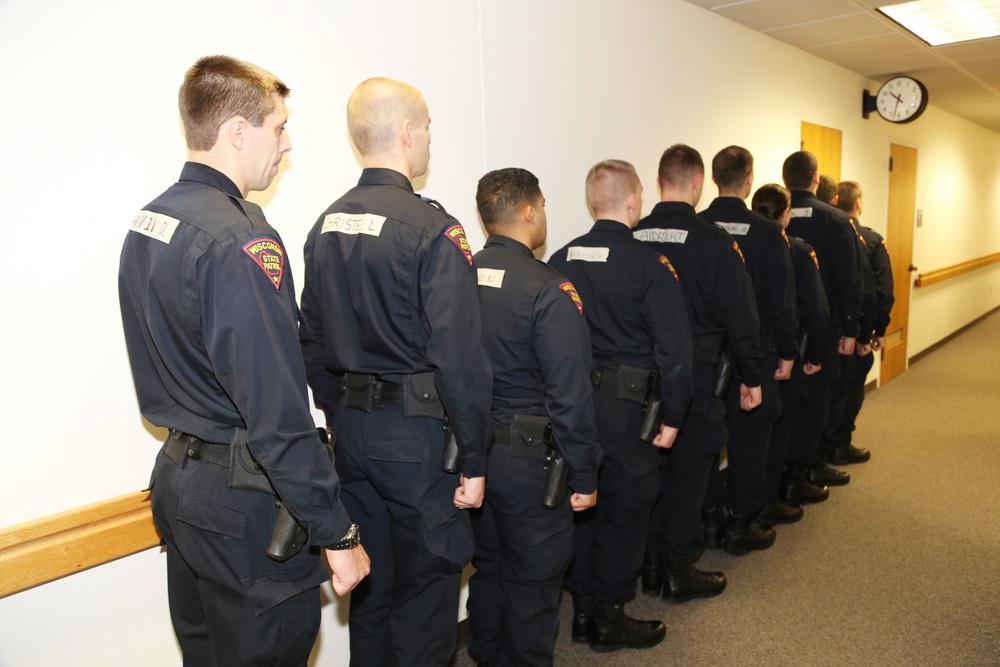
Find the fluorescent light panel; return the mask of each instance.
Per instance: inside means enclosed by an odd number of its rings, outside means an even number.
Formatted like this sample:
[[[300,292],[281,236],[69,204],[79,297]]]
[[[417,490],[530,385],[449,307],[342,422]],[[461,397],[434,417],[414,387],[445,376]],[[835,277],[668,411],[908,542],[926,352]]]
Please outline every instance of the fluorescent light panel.
[[[920,0],[895,5],[885,6],[877,9],[933,46],[992,37],[1000,35],[1000,0]]]

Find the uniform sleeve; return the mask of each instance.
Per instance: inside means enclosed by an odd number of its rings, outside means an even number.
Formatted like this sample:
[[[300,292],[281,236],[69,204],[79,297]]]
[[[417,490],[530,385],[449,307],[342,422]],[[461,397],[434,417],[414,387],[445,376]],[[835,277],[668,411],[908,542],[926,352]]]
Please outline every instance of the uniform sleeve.
[[[544,287],[537,299],[533,316],[533,340],[544,388],[546,412],[550,419],[556,444],[568,462],[572,473],[570,484],[576,493],[592,494],[597,489],[597,471],[602,459],[602,453],[597,441],[596,424],[592,401],[593,388],[590,379],[592,356],[590,336],[586,320],[570,296],[556,285],[551,283]]]
[[[681,286],[672,269],[658,261],[650,267],[649,287],[640,306],[640,312],[652,335],[654,357],[661,384],[661,395],[664,408],[663,424],[680,429],[693,393],[692,369],[693,357],[692,335]]]
[[[867,245],[863,239],[859,237],[858,244],[858,254],[862,271],[863,297],[863,308],[858,338],[858,342],[866,344],[870,343],[878,322],[878,301],[876,279],[869,257]]]
[[[802,317],[802,323],[808,337],[806,356],[807,361],[816,365],[821,365],[825,358],[831,324],[831,312],[823,285],[820,271],[813,252],[809,249],[802,248],[796,261],[797,301]]]
[[[872,267],[875,277],[877,296],[877,309],[878,313],[875,331],[876,336],[884,336],[890,321],[890,316],[894,303],[894,281],[888,252],[881,237],[876,237],[876,241],[870,251],[870,256]]]
[[[792,359],[796,357],[797,328],[795,305],[794,269],[792,268],[790,249],[783,233],[777,232],[771,236],[764,249],[761,282],[765,287],[764,302],[767,308],[767,313],[761,313],[769,322],[779,357],[783,359]]]
[[[320,301],[315,291],[321,283],[310,273],[310,268],[315,266],[312,256],[316,240],[315,229],[309,236],[305,245],[305,257],[306,275],[301,301],[299,336],[308,382],[313,392],[315,403],[324,412],[327,427],[333,425],[335,408],[343,393],[341,376],[332,373],[327,369],[325,361],[325,336],[322,322]]]
[[[833,283],[833,293],[836,304],[842,335],[849,337],[857,337],[860,330],[860,320],[863,302],[863,281],[856,234],[849,220],[837,220],[832,261],[830,269]]]
[[[200,309],[206,347],[218,381],[233,401],[246,425],[250,451],[266,472],[281,499],[308,529],[310,545],[324,545],[339,541],[348,530],[351,521],[341,503],[339,479],[315,429],[309,408],[303,359],[296,332],[297,316],[291,279],[276,283],[248,256],[237,248],[223,246],[214,248],[199,265]]]
[[[435,382],[459,448],[462,469],[466,477],[480,477],[486,474],[486,447],[492,437],[492,372],[482,341],[482,329],[475,272],[471,262],[471,251],[467,255],[446,234],[442,233],[430,240],[427,254],[419,271],[420,305],[426,326],[430,331],[426,354],[427,363],[434,369]]]
[[[717,274],[718,278],[715,292],[717,316],[729,339],[730,348],[743,383],[751,388],[762,385],[762,353],[760,347],[760,322],[751,280],[745,268],[742,257],[734,240],[730,239],[731,247],[721,249],[718,256]]]

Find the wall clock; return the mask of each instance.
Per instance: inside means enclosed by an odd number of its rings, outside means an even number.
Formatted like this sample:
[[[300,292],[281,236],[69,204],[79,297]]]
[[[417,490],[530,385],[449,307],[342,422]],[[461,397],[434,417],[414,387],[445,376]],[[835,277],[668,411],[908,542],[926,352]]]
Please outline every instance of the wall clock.
[[[865,89],[863,99],[863,118],[868,118],[871,111],[876,111],[881,117],[890,122],[897,123],[907,123],[916,120],[924,111],[928,102],[928,92],[923,83],[914,78],[907,76],[897,76],[886,81],[880,88],[877,94],[873,96]]]

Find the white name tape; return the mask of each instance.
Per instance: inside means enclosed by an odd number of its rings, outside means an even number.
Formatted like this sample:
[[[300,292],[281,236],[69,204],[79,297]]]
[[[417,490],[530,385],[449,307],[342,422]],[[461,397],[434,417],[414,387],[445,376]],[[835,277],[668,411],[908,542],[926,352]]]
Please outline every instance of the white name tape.
[[[165,243],[169,244],[174,233],[179,223],[179,220],[165,215],[145,210],[141,210],[135,217],[130,226],[130,230],[136,232]]]
[[[800,208],[792,208],[790,211],[790,217],[795,218],[812,217],[813,213],[813,207],[802,207]]]
[[[478,284],[481,286],[486,286],[496,288],[501,288],[506,270],[499,269],[479,268],[477,269],[478,277]]]
[[[609,248],[605,247],[583,247],[575,246],[569,248],[567,252],[567,261],[578,260],[592,262],[607,262],[609,254]]]
[[[731,235],[747,235],[751,225],[745,223],[717,222],[716,225],[726,231]]]
[[[333,232],[356,235],[363,234],[374,236],[379,236],[387,217],[371,214],[330,213],[324,219],[321,233],[328,233]]]
[[[688,230],[670,229],[660,229],[654,228],[635,231],[634,236],[637,240],[645,242],[672,243],[685,243],[688,235]]]

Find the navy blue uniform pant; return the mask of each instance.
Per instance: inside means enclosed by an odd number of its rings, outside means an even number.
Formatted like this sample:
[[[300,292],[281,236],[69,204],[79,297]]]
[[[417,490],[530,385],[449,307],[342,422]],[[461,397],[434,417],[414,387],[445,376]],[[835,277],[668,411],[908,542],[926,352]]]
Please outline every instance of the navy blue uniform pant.
[[[246,665],[305,666],[318,632],[320,620],[320,585],[329,575],[318,553],[306,549],[282,564],[265,556],[277,512],[275,496],[261,492],[227,488],[229,469],[206,461],[186,459],[180,467],[161,451],[154,466],[151,495],[153,519],[166,547],[170,614],[186,666],[242,666]]]
[[[553,650],[558,623],[560,589],[572,556],[572,524],[569,500],[554,509],[544,508],[542,500],[547,474],[540,459],[512,458],[510,446],[494,444],[488,458],[488,483],[483,507],[471,512],[475,546],[473,561],[476,571],[470,579],[467,605],[471,634],[469,650],[498,666],[526,665],[544,667],[553,664]]]
[[[841,370],[841,356],[838,352],[839,340],[839,333],[832,331],[823,361],[821,371],[811,376],[805,376],[808,392],[800,414],[794,425],[788,450],[789,463],[799,466],[811,465],[820,461],[820,441],[829,421],[833,389],[839,381]]]
[[[371,560],[371,574],[351,593],[350,620],[351,665],[368,667],[446,665],[454,654],[461,572],[472,556],[473,542],[468,514],[454,507],[454,493],[459,484],[458,476],[441,471],[445,434],[440,420],[422,417],[403,417],[401,405],[375,405],[369,413],[342,405],[338,408],[336,458],[335,465],[341,481],[341,499],[351,518],[361,526],[362,542]]]
[[[839,376],[831,391],[829,418],[820,440],[820,445],[818,449],[818,457],[821,461],[825,461],[830,451],[837,443],[837,436],[840,430],[846,407],[855,378],[856,370],[856,354],[842,355],[838,354]]]
[[[781,411],[773,426],[767,455],[766,470],[768,486],[772,493],[776,493],[789,461],[790,442],[795,425],[800,416],[808,395],[809,388],[803,368],[804,362],[797,361],[793,367],[792,374],[789,380],[777,383],[779,396],[781,401]]]
[[[725,407],[723,401],[712,394],[716,368],[715,363],[697,362],[693,366],[693,393],[692,402],[674,446],[668,450],[660,450],[660,497],[653,515],[649,548],[664,549],[675,557],[690,560],[696,560],[704,551],[704,528],[701,514],[711,471],[717,464],[717,457],[726,441]]]
[[[831,432],[832,447],[852,444],[852,435],[856,426],[856,420],[865,399],[865,388],[868,375],[874,363],[874,352],[864,356],[855,356],[854,361],[854,372],[853,377],[848,387],[844,402],[843,412],[838,427]]]
[[[598,433],[598,441],[603,447],[603,463],[598,475],[598,500],[594,508],[574,514],[573,560],[566,578],[566,588],[575,593],[588,593],[603,601],[625,602],[635,597],[637,573],[642,563],[646,546],[651,509],[659,493],[658,474],[659,457],[658,448],[639,439],[642,419],[642,407],[638,403],[616,398],[614,390],[594,389],[594,404]]]

